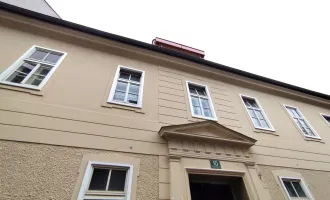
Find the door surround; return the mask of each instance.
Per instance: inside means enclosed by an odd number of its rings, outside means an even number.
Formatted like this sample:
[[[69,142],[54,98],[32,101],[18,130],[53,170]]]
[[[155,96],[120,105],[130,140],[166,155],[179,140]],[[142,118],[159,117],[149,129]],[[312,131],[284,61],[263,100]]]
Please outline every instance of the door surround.
[[[189,178],[188,173],[242,177],[249,199],[258,200],[266,200],[270,199],[268,192],[263,187],[255,166],[256,163],[249,153],[249,148],[255,144],[256,140],[243,134],[226,127],[213,121],[199,122],[179,125],[165,126],[158,131],[159,135],[168,141],[170,184],[170,200],[190,200]],[[210,159],[216,159],[221,161],[225,166],[221,169],[211,169],[209,162]]]

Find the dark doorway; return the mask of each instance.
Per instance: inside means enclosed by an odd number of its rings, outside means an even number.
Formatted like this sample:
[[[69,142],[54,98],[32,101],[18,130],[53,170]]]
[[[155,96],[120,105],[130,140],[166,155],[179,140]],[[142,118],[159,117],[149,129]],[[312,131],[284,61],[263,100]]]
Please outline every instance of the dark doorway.
[[[191,200],[248,200],[248,198],[244,185],[243,181],[241,177],[232,177],[220,176],[204,175],[190,174],[189,177]]]

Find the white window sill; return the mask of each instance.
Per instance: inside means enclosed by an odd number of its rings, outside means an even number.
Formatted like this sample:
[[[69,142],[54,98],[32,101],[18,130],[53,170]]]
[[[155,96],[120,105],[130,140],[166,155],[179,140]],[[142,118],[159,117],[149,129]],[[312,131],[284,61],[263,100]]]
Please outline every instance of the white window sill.
[[[275,129],[270,129],[258,127],[255,127],[255,129],[265,131],[275,132]]]
[[[216,118],[212,118],[201,116],[196,115],[192,115],[193,118],[203,119],[207,120],[216,121],[217,123],[218,119]]]
[[[304,135],[305,138],[317,140],[321,140],[321,137],[316,137],[318,136],[313,137],[313,136]]]
[[[141,109],[143,107],[140,105],[133,105],[135,104],[124,103],[116,101],[108,101],[108,103],[113,104],[115,104],[129,107]]]
[[[41,89],[40,87],[32,86],[33,85],[19,84],[6,81],[1,81],[0,83],[6,85],[18,87],[23,88],[35,90],[40,91]]]

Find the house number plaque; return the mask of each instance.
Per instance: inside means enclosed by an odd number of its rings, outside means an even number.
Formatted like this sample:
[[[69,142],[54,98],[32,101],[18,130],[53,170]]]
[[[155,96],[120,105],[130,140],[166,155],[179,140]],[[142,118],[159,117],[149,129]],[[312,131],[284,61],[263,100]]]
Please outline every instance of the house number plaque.
[[[220,161],[218,160],[210,160],[211,168],[217,169],[221,169]]]

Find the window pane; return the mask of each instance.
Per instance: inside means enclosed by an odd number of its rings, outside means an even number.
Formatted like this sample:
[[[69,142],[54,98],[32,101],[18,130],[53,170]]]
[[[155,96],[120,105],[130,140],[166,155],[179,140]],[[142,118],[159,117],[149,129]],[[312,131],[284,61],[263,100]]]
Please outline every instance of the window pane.
[[[129,93],[139,94],[139,85],[137,85],[131,84],[129,88]]]
[[[46,52],[41,50],[37,50],[29,57],[37,60],[43,60],[45,56],[46,56],[48,52]]]
[[[299,182],[292,182],[293,185],[295,189],[298,194],[299,197],[307,197],[301,186]]]
[[[115,94],[113,100],[120,101],[124,101],[125,99],[125,92],[115,91]]]
[[[193,107],[194,106],[200,106],[199,101],[199,99],[195,97],[191,97]]]
[[[46,60],[47,62],[56,64],[59,59],[60,59],[61,55],[56,54],[52,53],[51,53],[45,58],[45,62]]]
[[[252,107],[247,99],[244,98],[243,100],[245,105],[248,107]]]
[[[39,67],[36,71],[35,74],[37,74],[41,75],[46,76],[52,68],[53,67],[44,66]]]
[[[21,83],[26,76],[25,74],[17,73],[19,72],[14,72],[13,74],[9,76],[6,80],[7,81],[15,83]]]
[[[208,117],[212,117],[212,114],[210,109],[203,109],[204,115],[204,116]]]
[[[196,88],[197,91],[199,95],[206,96],[206,93],[204,88]]]
[[[260,110],[255,110],[255,112],[258,118],[260,119],[264,119],[264,117]]]
[[[189,90],[191,94],[197,94],[197,90],[196,92],[195,88],[189,87]]]
[[[197,115],[201,116],[201,108],[199,107],[193,106],[193,111],[195,115]]]
[[[34,85],[37,86],[41,83],[44,78],[43,76],[32,75],[26,82],[26,84]]]
[[[116,92],[118,90],[119,91],[126,92],[127,84],[128,83],[120,82],[118,81],[116,88]]]
[[[255,100],[254,99],[250,99],[244,98],[244,101],[245,105],[255,108],[259,108]]]
[[[112,170],[111,173],[109,186],[108,190],[111,191],[124,191],[125,187],[126,175],[126,171],[120,170]]]
[[[323,115],[323,116],[330,125],[330,117],[326,116]]]
[[[301,129],[305,135],[308,135],[308,133],[305,128],[300,122],[299,120],[294,118],[294,120],[296,123]]]
[[[136,104],[138,103],[138,95],[132,94],[128,94],[128,99],[127,99],[129,103]]]
[[[263,128],[269,128],[269,125],[268,124],[265,120],[261,119],[260,121]]]
[[[131,74],[131,79],[129,79],[136,82],[140,82],[140,79],[141,75],[139,74]]]
[[[287,110],[288,110],[290,115],[293,117],[295,117],[295,115],[292,109],[291,108],[287,108]]]
[[[100,169],[94,168],[92,177],[90,182],[89,189],[90,190],[106,190],[106,188],[109,172],[111,170],[107,169]]]
[[[123,79],[127,79],[128,81],[130,74],[126,73],[121,71],[120,74],[119,78]]]
[[[28,74],[29,74],[36,65],[37,64],[25,62],[17,69],[17,71],[22,72]]]
[[[254,124],[256,125],[254,126],[261,127],[262,127],[258,119],[253,117],[252,119]]]
[[[256,117],[255,113],[254,113],[253,109],[249,108],[248,107],[248,111],[250,115],[250,117]]]
[[[288,191],[288,192],[291,198],[292,197],[297,197],[297,195],[292,186],[290,181],[283,181],[287,191]]]
[[[202,107],[205,108],[209,108],[209,103],[207,99],[201,99]]]
[[[293,112],[295,117],[300,117],[300,116],[297,110],[295,109],[293,109],[292,112]]]

